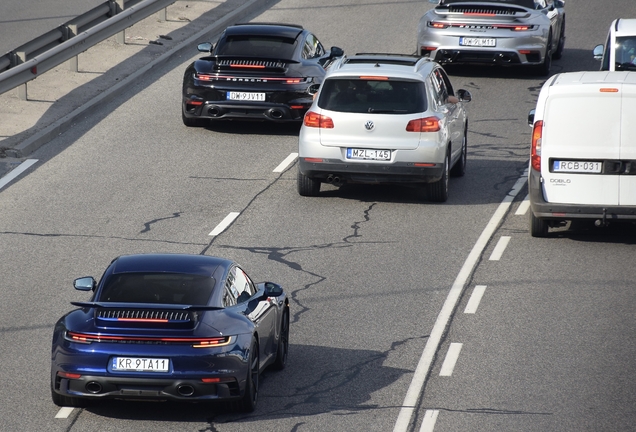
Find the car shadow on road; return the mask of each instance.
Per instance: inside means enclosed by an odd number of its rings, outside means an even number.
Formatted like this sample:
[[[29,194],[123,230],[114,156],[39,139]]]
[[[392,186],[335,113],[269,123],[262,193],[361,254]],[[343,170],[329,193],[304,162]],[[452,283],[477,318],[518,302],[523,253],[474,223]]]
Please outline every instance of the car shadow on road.
[[[199,422],[209,424],[209,430],[216,430],[214,424],[238,423],[292,417],[302,422],[302,417],[315,416],[336,411],[342,414],[386,408],[377,405],[371,395],[394,384],[405,374],[413,371],[385,366],[388,357],[393,351],[394,342],[386,352],[367,350],[345,349],[308,345],[291,345],[289,361],[286,369],[279,371],[266,370],[261,376],[258,407],[255,412],[249,414],[238,412],[230,403],[195,403],[108,401],[101,401],[88,407],[86,411],[96,416],[132,421],[181,422]],[[401,395],[396,403],[401,403]]]
[[[568,221],[565,226],[551,229],[549,233],[549,238],[560,238],[569,239],[575,241],[590,243],[603,243],[632,245],[636,244],[636,221],[632,222],[611,222],[606,226],[595,226],[594,221],[588,220]]]
[[[231,121],[211,121],[204,127],[209,130],[218,133],[223,133],[235,135],[260,135],[283,136],[298,136],[302,122],[283,122],[285,123],[266,121],[241,121],[233,120]]]

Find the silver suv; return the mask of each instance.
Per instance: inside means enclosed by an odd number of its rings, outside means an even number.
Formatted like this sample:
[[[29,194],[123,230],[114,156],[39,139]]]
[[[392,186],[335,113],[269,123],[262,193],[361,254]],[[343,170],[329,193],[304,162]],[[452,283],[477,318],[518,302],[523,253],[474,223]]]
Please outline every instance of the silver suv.
[[[322,182],[338,186],[347,183],[409,183],[417,185],[421,198],[442,203],[448,199],[448,175],[464,176],[467,153],[467,115],[464,104],[472,99],[467,90],[454,91],[448,76],[440,65],[428,59],[417,56],[393,54],[356,54],[336,61],[329,70],[303,122],[299,136],[298,193],[304,196],[318,196]]]

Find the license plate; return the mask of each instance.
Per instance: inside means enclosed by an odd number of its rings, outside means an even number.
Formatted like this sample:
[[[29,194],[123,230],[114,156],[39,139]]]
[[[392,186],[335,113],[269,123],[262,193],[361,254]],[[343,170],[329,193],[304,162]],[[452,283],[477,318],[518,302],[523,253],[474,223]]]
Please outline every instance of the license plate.
[[[553,172],[581,173],[600,173],[602,170],[602,162],[579,161],[555,160],[553,163]]]
[[[465,37],[460,37],[459,45],[464,46],[488,47],[496,47],[496,39],[492,38],[487,38]]]
[[[242,92],[238,92],[229,91],[227,94],[227,100],[253,101],[265,101],[265,93]]]
[[[391,157],[391,150],[364,149],[354,148],[347,148],[347,152],[346,155],[347,159],[377,160],[386,161],[390,161]]]
[[[169,359],[161,358],[114,357],[112,360],[112,370],[117,371],[155,372],[169,372]]]

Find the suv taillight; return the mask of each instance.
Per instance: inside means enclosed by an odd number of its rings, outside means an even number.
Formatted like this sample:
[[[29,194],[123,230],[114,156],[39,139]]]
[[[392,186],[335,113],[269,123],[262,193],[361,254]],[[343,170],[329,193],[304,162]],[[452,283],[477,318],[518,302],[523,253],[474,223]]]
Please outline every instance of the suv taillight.
[[[327,128],[334,128],[334,124],[331,118],[327,116],[321,115],[311,111],[309,111],[305,114],[303,122],[306,127]]]
[[[416,119],[409,121],[406,127],[406,131],[413,132],[435,132],[440,130],[439,119],[436,117],[428,117],[424,118]]]
[[[543,121],[539,120],[534,123],[532,136],[531,153],[531,168],[539,172],[541,168],[541,145],[542,139]]]

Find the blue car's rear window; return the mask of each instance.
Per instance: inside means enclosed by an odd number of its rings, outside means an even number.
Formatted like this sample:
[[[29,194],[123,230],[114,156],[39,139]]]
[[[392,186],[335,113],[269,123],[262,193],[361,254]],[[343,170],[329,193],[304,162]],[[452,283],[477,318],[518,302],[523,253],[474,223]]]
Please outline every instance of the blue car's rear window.
[[[105,282],[97,300],[99,302],[147,303],[164,304],[207,305],[215,285],[215,279],[206,276],[186,274],[160,273],[121,273],[111,275]]]

